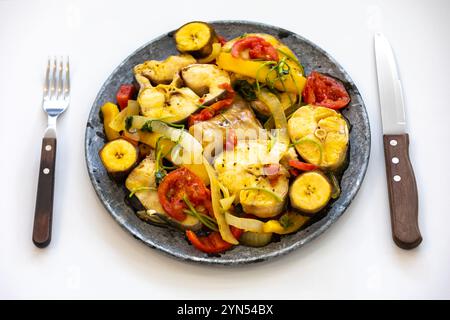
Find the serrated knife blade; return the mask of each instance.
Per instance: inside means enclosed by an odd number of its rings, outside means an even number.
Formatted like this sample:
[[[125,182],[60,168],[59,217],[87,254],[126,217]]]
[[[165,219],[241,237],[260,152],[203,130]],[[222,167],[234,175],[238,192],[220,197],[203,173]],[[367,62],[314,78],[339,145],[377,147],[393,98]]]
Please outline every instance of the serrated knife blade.
[[[375,52],[379,99],[381,112],[387,183],[388,187],[391,218],[392,235],[395,243],[403,249],[411,249],[417,247],[422,240],[418,224],[418,195],[416,182],[409,155],[409,136],[406,132],[405,110],[402,88],[393,51],[386,37],[378,32],[375,36]]]

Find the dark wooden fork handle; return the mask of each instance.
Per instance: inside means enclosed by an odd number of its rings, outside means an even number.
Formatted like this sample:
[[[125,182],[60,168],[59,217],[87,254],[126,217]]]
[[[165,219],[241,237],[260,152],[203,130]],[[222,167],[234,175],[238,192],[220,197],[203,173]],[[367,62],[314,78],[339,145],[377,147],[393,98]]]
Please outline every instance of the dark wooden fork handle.
[[[57,142],[56,138],[50,137],[45,137],[42,142],[40,167],[36,201],[33,234],[33,242],[37,247],[42,248],[47,247],[51,240],[53,205],[55,170],[56,150]]]
[[[416,247],[421,243],[422,239],[418,224],[418,196],[416,182],[409,156],[409,138],[408,134],[400,134],[398,135],[384,135],[384,144],[387,182],[389,193],[392,233],[394,241],[400,248],[407,249],[412,249]]]

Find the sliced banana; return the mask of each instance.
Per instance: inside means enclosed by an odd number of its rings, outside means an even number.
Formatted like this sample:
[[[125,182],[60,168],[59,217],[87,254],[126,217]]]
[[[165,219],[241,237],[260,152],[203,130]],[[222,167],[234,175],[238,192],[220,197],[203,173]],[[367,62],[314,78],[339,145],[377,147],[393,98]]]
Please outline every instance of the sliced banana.
[[[323,174],[318,171],[310,171],[298,176],[291,186],[289,195],[292,207],[306,213],[316,213],[326,206],[331,197],[332,188],[327,178]]]

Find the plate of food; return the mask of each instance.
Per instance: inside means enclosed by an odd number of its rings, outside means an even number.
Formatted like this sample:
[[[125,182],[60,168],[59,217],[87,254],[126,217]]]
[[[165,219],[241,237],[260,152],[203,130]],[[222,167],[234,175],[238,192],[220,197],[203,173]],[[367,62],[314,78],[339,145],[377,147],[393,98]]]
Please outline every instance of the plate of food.
[[[95,191],[108,212],[129,233],[149,246],[179,259],[201,263],[230,265],[258,262],[281,256],[309,242],[327,230],[346,210],[362,184],[368,163],[370,151],[370,129],[366,109],[356,86],[344,69],[326,52],[311,42],[292,32],[276,27],[258,23],[239,21],[200,22],[194,20],[149,42],[132,53],[113,71],[98,93],[88,118],[85,137],[85,149],[88,172]]]

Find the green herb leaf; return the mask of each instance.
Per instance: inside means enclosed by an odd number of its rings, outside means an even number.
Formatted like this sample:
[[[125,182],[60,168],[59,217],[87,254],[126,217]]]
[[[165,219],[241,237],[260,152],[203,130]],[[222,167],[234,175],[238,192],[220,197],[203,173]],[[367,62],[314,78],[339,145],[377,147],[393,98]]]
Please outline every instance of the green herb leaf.
[[[212,218],[199,212],[195,209],[193,205],[187,197],[188,196],[184,195],[183,200],[186,204],[188,206],[189,210],[184,210],[185,213],[195,217],[203,224],[210,229],[214,231],[218,231],[217,222]]]
[[[155,172],[155,176],[156,184],[159,185],[162,181],[165,176],[166,176],[166,172],[162,169],[159,170]]]
[[[128,116],[125,120],[125,130],[128,131],[129,131],[129,130],[132,126],[133,118],[132,116]]]
[[[134,194],[139,191],[146,190],[152,190],[156,191],[157,189],[154,187],[139,187],[137,188],[132,190],[129,195],[129,198],[133,197]]]

